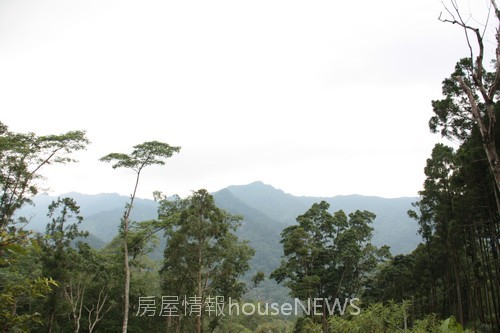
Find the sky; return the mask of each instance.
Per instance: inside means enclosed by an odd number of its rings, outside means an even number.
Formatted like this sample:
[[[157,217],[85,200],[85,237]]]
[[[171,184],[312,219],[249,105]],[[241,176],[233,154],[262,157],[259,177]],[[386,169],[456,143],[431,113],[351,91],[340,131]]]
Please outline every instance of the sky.
[[[117,192],[128,196],[132,190],[135,174],[126,170],[114,170],[98,158],[112,152],[130,153],[133,145],[156,139],[182,148],[161,167],[154,166],[144,170],[138,192],[140,197],[151,198],[154,190],[184,196],[203,187],[211,191],[260,180],[295,195],[324,196],[355,194],[389,197],[417,196],[425,178],[423,169],[435,143],[441,140],[439,135],[430,133],[427,123],[432,114],[431,101],[441,98],[441,81],[450,75],[457,60],[469,54],[462,29],[437,20],[444,4],[437,0],[404,1],[240,0],[143,0],[0,0],[0,120],[13,131],[58,134],[73,130],[85,130],[91,143],[86,150],[75,154],[78,163],[46,168],[44,187],[53,195],[74,191],[91,194]],[[487,0],[458,1],[471,25],[485,23]]]

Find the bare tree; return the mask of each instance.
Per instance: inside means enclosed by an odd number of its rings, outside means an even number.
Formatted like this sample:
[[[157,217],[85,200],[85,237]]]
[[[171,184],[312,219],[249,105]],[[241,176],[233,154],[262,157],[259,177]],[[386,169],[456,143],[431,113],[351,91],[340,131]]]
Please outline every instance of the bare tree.
[[[477,27],[469,25],[469,18],[464,19],[456,0],[450,0],[452,8],[445,6],[446,14],[449,18],[444,18],[442,14],[438,17],[440,21],[458,25],[463,29],[470,52],[470,77],[465,78],[462,74],[454,77],[465,94],[470,105],[470,111],[474,120],[478,127],[481,135],[485,152],[496,184],[497,192],[500,192],[500,162],[495,141],[496,116],[495,111],[496,100],[500,81],[500,12],[495,0],[490,0],[490,5],[488,11],[488,16],[482,30]],[[494,18],[496,19],[495,40],[496,45],[494,63],[494,74],[488,78],[485,69],[485,48],[486,34],[492,10],[494,11]]]

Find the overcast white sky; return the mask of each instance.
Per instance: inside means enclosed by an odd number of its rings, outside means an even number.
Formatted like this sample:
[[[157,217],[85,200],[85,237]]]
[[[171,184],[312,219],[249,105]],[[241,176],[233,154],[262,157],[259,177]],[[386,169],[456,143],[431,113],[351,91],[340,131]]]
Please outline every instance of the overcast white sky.
[[[432,113],[430,101],[441,97],[441,81],[451,73],[457,59],[468,55],[463,33],[458,27],[438,22],[437,18],[443,9],[441,1],[363,0],[354,1],[236,0],[129,1],[125,0],[1,0],[0,5],[0,118],[12,131],[54,134],[76,129],[86,130],[92,144],[78,156],[79,163],[46,171],[51,195],[74,191],[86,193],[114,192],[130,194],[134,175],[99,162],[98,158],[110,152],[130,152],[133,145],[149,140],[163,141],[183,147],[165,166],[146,169],[140,187],[140,197],[150,197],[153,190],[184,195],[200,188],[216,191],[227,186],[261,180],[295,195],[329,196],[352,193],[387,197],[416,196],[424,181],[423,168],[433,146],[441,138],[429,132],[427,122]],[[487,0],[474,0],[475,5],[486,9]],[[484,15],[475,10],[473,20],[484,21]],[[469,1],[463,1],[464,11],[469,12]]]

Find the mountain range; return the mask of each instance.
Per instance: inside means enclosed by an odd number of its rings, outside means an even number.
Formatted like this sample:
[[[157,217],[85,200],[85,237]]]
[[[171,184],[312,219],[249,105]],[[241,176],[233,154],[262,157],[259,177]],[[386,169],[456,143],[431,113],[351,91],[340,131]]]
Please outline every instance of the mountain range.
[[[247,239],[256,252],[251,264],[252,269],[249,275],[257,271],[262,271],[268,274],[278,266],[282,255],[282,248],[280,243],[281,233],[284,228],[294,223],[297,216],[306,212],[313,204],[323,200],[329,203],[331,211],[344,210],[347,214],[356,210],[367,210],[377,214],[373,224],[374,229],[372,242],[377,246],[389,245],[393,254],[409,253],[417,246],[421,239],[417,232],[418,226],[416,222],[408,217],[407,212],[418,197],[389,198],[355,195],[324,197],[295,196],[258,181],[247,185],[230,186],[213,194],[217,206],[229,212],[243,217],[242,223],[236,234],[242,239]],[[105,194],[89,195],[77,193],[69,193],[62,196],[71,197],[80,205],[81,214],[84,218],[80,229],[89,231],[91,235],[87,241],[94,247],[103,247],[117,235],[119,223],[128,197],[115,194]],[[34,198],[34,205],[25,207],[21,210],[20,215],[30,218],[29,228],[42,233],[50,219],[46,216],[48,204],[58,198],[46,195],[39,195]],[[147,220],[156,218],[157,204],[154,200],[136,199],[132,212],[131,218],[136,221]],[[269,289],[273,289],[273,282],[267,281],[263,286],[253,291],[253,297],[262,298],[264,289],[268,298]],[[152,255],[152,259],[162,259],[165,242],[160,236],[160,243]],[[277,295],[271,295],[275,300]],[[282,290],[277,293],[283,295]]]

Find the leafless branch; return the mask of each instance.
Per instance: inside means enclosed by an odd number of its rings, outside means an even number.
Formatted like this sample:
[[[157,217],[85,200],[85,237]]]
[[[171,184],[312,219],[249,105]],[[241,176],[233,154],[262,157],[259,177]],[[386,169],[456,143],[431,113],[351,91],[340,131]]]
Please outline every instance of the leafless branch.
[[[500,12],[496,3],[495,0],[491,0],[491,4],[495,9],[495,16],[497,17],[499,24],[496,30],[496,40],[497,44],[496,53],[496,59],[495,78],[488,92],[488,95],[492,101],[498,89],[498,87],[500,83]]]
[[[470,53],[470,57],[472,66],[471,70],[474,71],[474,62],[473,64],[474,55],[473,48],[471,44],[468,32],[470,30],[474,31],[478,30],[466,24],[461,15],[456,1],[450,0],[451,3],[458,18],[458,20],[451,10],[442,2],[443,6],[448,14],[452,19],[448,19],[442,18],[442,11],[438,18],[441,22],[455,24],[459,25],[463,28],[467,43]]]
[[[485,23],[483,32],[481,36],[483,38],[484,38],[489,22],[489,20],[491,13],[492,4],[490,2],[490,6],[488,8],[488,14],[486,19],[486,23]]]
[[[70,304],[71,308],[71,316],[73,321],[75,325],[75,331],[78,332],[80,327],[80,319],[81,321],[83,303],[85,292],[86,287],[82,285],[81,281],[79,278],[76,288],[76,294],[74,293],[74,289],[72,281],[64,290],[64,295],[67,300]]]
[[[111,310],[113,306],[112,304],[103,312],[104,305],[105,305],[108,297],[109,289],[105,292],[104,291],[105,287],[102,287],[99,293],[97,304],[92,304],[92,308],[85,307],[88,313],[88,318],[89,324],[88,322],[89,332],[92,333],[94,330],[96,325],[104,316],[106,314]],[[92,316],[95,309],[95,318],[96,319],[92,320]]]

